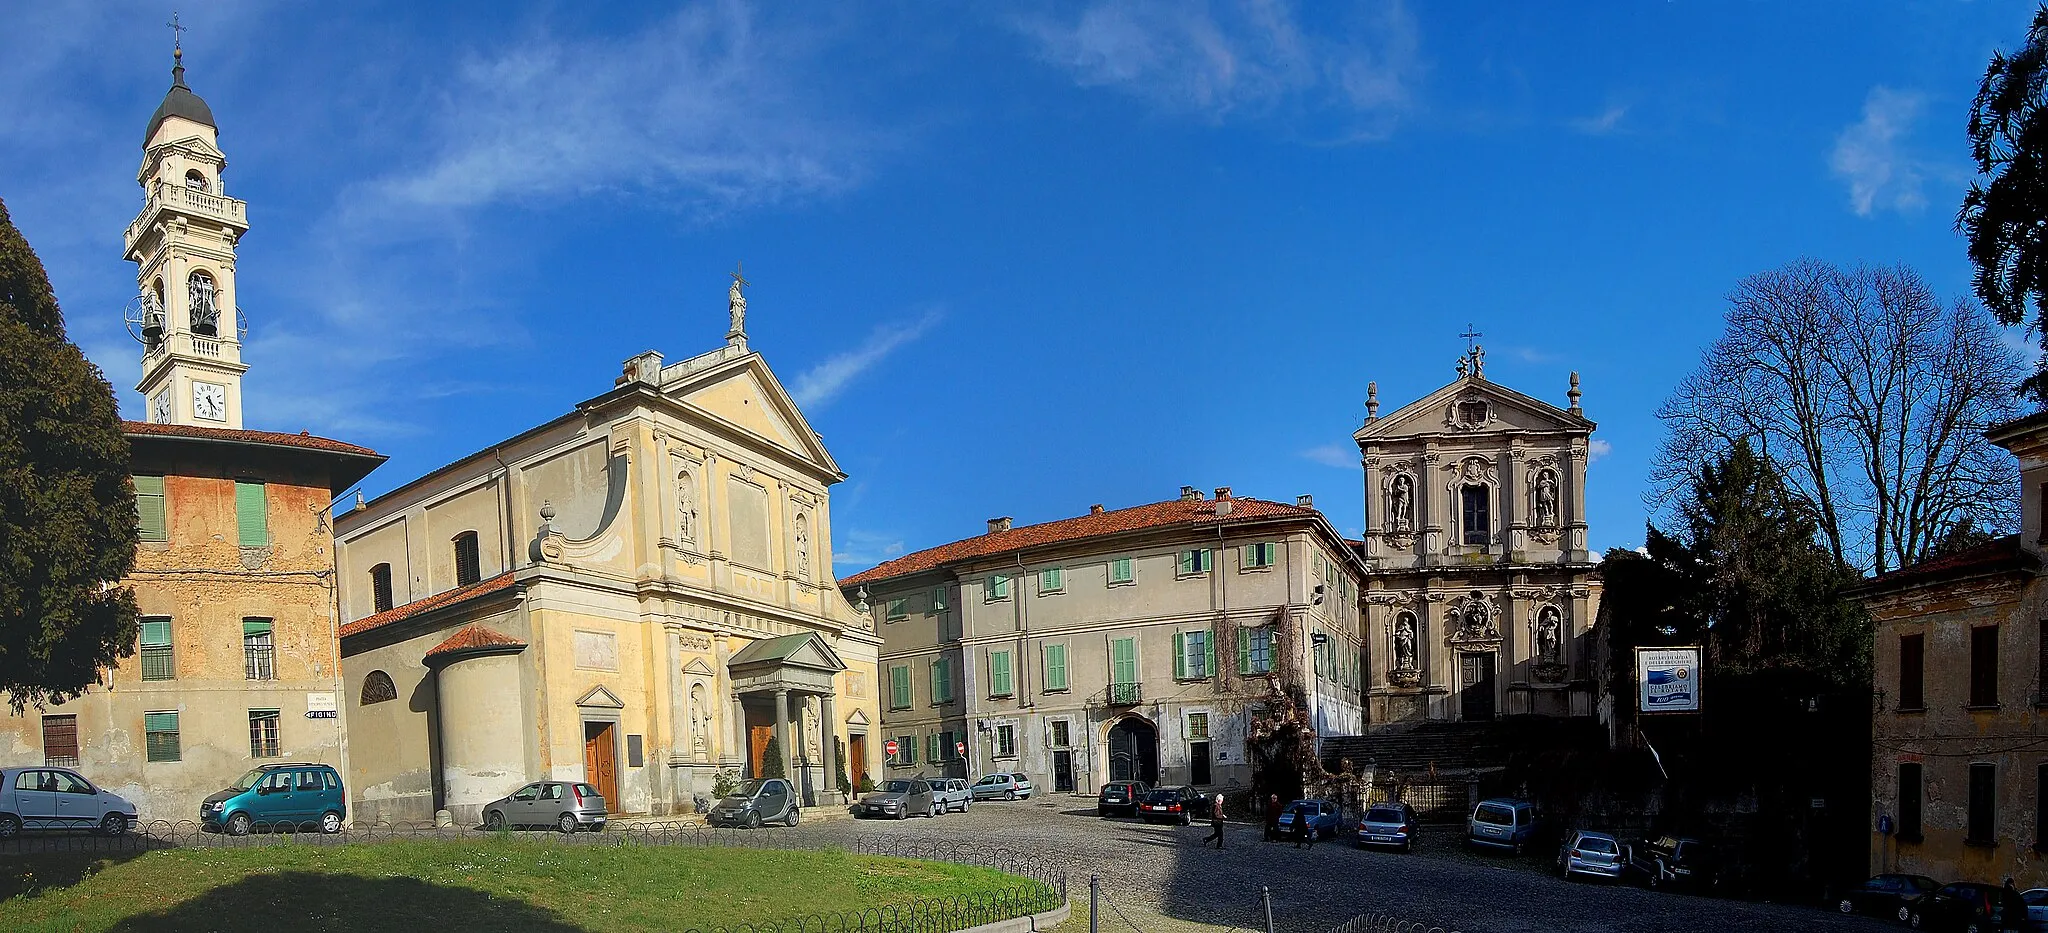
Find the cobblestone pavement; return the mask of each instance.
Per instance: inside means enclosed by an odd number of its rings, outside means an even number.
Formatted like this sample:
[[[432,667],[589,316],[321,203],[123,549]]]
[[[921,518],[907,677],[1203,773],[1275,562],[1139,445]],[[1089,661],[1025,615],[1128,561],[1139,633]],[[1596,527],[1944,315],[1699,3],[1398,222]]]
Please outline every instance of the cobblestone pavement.
[[[1379,911],[1468,933],[1509,933],[1567,931],[1639,933],[1727,933],[1731,930],[1868,931],[1896,929],[1877,919],[1843,917],[1816,907],[1749,903],[1600,883],[1562,881],[1532,858],[1497,857],[1463,851],[1450,827],[1428,834],[1414,855],[1356,849],[1347,841],[1317,843],[1310,851],[1260,840],[1256,826],[1229,824],[1223,852],[1200,847],[1207,826],[1178,827],[1095,817],[1092,799],[1057,796],[1028,802],[978,802],[968,812],[928,819],[809,822],[793,829],[766,829],[758,832],[791,834],[821,844],[857,836],[887,835],[995,844],[1053,858],[1067,866],[1077,914],[1062,930],[1085,930],[1089,874],[1100,875],[1103,897],[1123,915],[1105,910],[1101,929],[1110,933],[1261,929],[1260,885],[1271,886],[1277,930],[1319,933],[1359,913]]]

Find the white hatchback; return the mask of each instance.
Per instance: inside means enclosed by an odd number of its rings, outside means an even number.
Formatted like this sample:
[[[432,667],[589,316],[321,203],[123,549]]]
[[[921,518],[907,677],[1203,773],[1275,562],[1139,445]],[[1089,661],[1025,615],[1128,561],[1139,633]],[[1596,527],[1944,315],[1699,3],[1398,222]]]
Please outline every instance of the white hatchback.
[[[1011,800],[1020,799],[1027,799],[1032,795],[1033,785],[1023,773],[996,773],[987,775],[976,782],[972,789],[972,796],[974,800],[995,799]]]
[[[72,770],[54,767],[0,769],[0,839],[12,838],[25,829],[42,830],[95,830],[107,835],[120,835],[136,824],[137,810],[133,804],[116,794],[99,788]]]

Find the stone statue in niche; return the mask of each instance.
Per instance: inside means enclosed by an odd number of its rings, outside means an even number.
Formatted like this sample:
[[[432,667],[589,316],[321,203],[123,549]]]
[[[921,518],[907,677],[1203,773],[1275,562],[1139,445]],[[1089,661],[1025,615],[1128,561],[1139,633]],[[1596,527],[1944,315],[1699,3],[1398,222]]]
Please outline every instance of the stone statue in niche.
[[[1414,505],[1413,482],[1405,472],[1394,477],[1390,492],[1389,518],[1392,531],[1400,533],[1411,532],[1414,526]]]
[[[1411,671],[1416,669],[1416,643],[1417,635],[1414,615],[1403,612],[1399,617],[1395,625],[1394,638],[1395,671]]]
[[[1546,469],[1538,473],[1534,498],[1535,516],[1535,524],[1540,527],[1555,527],[1558,523],[1558,485],[1554,471]]]
[[[709,754],[708,742],[711,714],[707,701],[707,693],[703,684],[699,683],[691,687],[689,698],[690,705],[689,720],[693,753],[698,760],[708,760]]]
[[[1536,638],[1539,660],[1546,664],[1557,664],[1561,661],[1562,635],[1561,612],[1554,606],[1546,606],[1540,611],[1536,628]]]
[[[821,753],[819,719],[815,706],[816,698],[805,698],[802,710],[802,727],[804,735],[804,746],[808,762],[815,764],[822,762]]]
[[[694,481],[691,474],[686,470],[678,473],[677,486],[678,518],[678,540],[685,542],[694,542],[696,526],[696,502]]]
[[[808,528],[808,517],[800,512],[795,519],[795,540],[797,575],[799,579],[810,580],[810,540]]]

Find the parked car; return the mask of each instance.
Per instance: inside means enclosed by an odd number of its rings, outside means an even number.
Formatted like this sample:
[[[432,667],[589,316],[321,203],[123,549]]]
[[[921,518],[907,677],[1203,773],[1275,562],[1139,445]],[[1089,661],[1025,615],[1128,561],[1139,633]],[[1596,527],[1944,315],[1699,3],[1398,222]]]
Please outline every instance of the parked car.
[[[964,778],[927,779],[933,788],[933,793],[939,804],[940,813],[954,810],[964,812],[968,810],[973,798],[972,789]]]
[[[65,768],[42,767],[0,769],[0,839],[13,838],[25,829],[92,829],[109,836],[122,835],[137,822],[137,810],[133,804],[116,794],[96,787],[77,772]]]
[[[1028,799],[1033,791],[1033,785],[1023,773],[995,773],[983,777],[971,787],[972,796],[974,800],[991,799],[1001,799],[1005,800]]]
[[[1416,813],[1412,806],[1403,801],[1376,803],[1369,808],[1360,823],[1357,833],[1357,843],[1361,846],[1385,846],[1397,848],[1404,852],[1412,852],[1417,822]]]
[[[1943,886],[1918,898],[1909,907],[1908,922],[1912,928],[1936,931],[1965,931],[1969,933],[1997,933],[2001,928],[2001,887],[1986,883],[1958,882]]]
[[[1534,805],[1527,801],[1510,798],[1494,798],[1480,801],[1468,817],[1464,841],[1469,845],[1507,849],[1517,854],[1523,851],[1534,832],[1535,818]]]
[[[2037,930],[2048,929],[2048,888],[2034,888],[2021,893],[2028,906],[2027,910],[2029,925]]]
[[[731,795],[721,799],[706,816],[707,824],[716,827],[735,827],[758,828],[767,823],[781,823],[787,826],[796,826],[800,820],[800,801],[792,785],[781,777],[746,781]]]
[[[1696,838],[1667,836],[1643,841],[1625,847],[1625,874],[1651,888],[1658,888],[1670,885],[1704,889],[1714,885],[1718,862],[1712,847]]]
[[[246,835],[258,827],[291,831],[317,824],[323,833],[339,833],[346,818],[346,798],[339,773],[329,765],[301,762],[268,764],[249,770],[226,789],[206,797],[200,805],[200,823],[203,830],[224,831],[231,835]]]
[[[602,832],[608,820],[607,801],[592,784],[577,782],[545,781],[530,783],[509,795],[486,804],[483,810],[484,826],[492,831],[520,827],[553,827],[566,834],[583,829]]]
[[[1936,879],[1923,875],[1886,873],[1876,875],[1843,893],[1836,901],[1836,908],[1843,914],[1872,914],[1906,922],[1910,920],[1911,906],[1918,899],[1940,887]]]
[[[1206,797],[1189,785],[1157,788],[1149,791],[1142,797],[1138,813],[1148,822],[1174,822],[1184,825],[1191,824],[1198,815],[1204,815]]]
[[[1148,785],[1139,781],[1113,781],[1103,785],[1098,795],[1097,813],[1099,817],[1107,817],[1115,813],[1127,815],[1135,815],[1143,797],[1150,789]]]
[[[1309,800],[1297,800],[1287,805],[1278,819],[1282,837],[1290,836],[1296,831],[1294,827],[1297,811],[1304,811],[1314,834],[1320,838],[1335,837],[1341,818],[1341,807],[1333,801]]]
[[[940,806],[931,783],[923,779],[895,779],[885,781],[876,792],[865,795],[855,809],[855,817],[891,818],[900,820],[912,815],[935,817],[940,813]]]
[[[1562,876],[1568,880],[1576,876],[1582,876],[1618,880],[1623,872],[1623,847],[1614,836],[1604,833],[1584,831],[1574,831],[1568,835],[1558,855],[1557,866]]]

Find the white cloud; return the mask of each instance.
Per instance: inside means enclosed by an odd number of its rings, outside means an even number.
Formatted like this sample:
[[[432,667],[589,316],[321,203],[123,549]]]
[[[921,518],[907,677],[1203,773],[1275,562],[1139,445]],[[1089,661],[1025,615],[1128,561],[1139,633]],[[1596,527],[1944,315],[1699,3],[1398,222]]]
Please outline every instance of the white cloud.
[[[1359,453],[1356,445],[1345,443],[1331,443],[1302,451],[1301,456],[1314,462],[1335,468],[1352,469],[1359,467]]]
[[[1620,131],[1620,125],[1630,109],[1625,105],[1613,105],[1598,114],[1575,119],[1569,122],[1573,129],[1589,135],[1609,135]]]
[[[903,541],[891,535],[848,529],[834,545],[833,563],[835,567],[847,567],[866,569],[903,555],[905,548]]]
[[[1925,95],[1878,86],[1871,89],[1865,101],[1862,120],[1839,133],[1829,162],[1833,173],[1848,184],[1851,207],[1858,216],[1870,216],[1878,210],[1915,211],[1926,204],[1922,191],[1923,165],[1900,145],[1925,106]]]
[[[1596,461],[1606,456],[1612,452],[1612,447],[1609,442],[1599,439],[1591,439],[1588,445],[1588,463]]]
[[[860,346],[829,358],[800,375],[790,393],[801,407],[811,408],[826,405],[852,381],[879,363],[896,349],[916,339],[944,317],[940,309],[929,309],[917,318],[907,322],[887,323],[877,326]]]
[[[1283,0],[1229,0],[1211,5],[1159,0],[1094,0],[1074,18],[1025,17],[1015,27],[1034,42],[1041,58],[1068,73],[1080,86],[1113,88],[1171,111],[1221,116],[1234,111],[1257,111],[1288,104],[1331,107],[1385,119],[1409,104],[1419,66],[1417,26],[1400,4],[1377,5],[1327,29],[1303,30],[1293,5]]]

